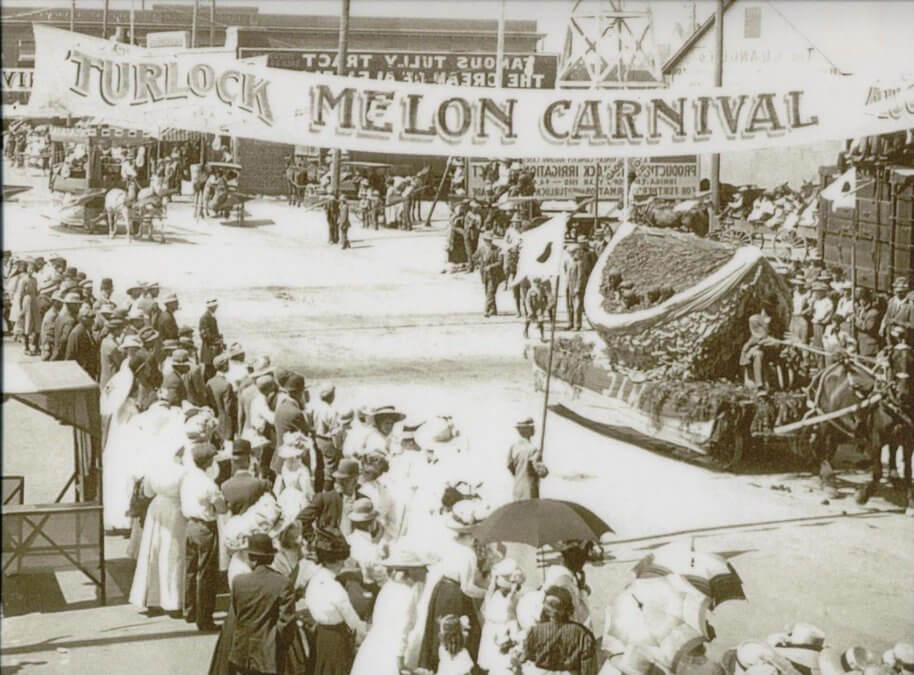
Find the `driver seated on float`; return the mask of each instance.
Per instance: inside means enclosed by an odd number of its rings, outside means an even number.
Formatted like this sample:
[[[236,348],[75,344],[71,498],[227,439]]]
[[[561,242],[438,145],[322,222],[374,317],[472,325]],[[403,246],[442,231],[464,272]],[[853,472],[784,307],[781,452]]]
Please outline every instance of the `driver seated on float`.
[[[773,372],[776,380],[777,358],[777,352],[779,348],[779,343],[769,335],[771,318],[763,307],[759,312],[750,316],[748,320],[750,333],[750,337],[744,344],[740,353],[739,364],[743,370],[745,383],[759,388],[777,389],[770,380]]]

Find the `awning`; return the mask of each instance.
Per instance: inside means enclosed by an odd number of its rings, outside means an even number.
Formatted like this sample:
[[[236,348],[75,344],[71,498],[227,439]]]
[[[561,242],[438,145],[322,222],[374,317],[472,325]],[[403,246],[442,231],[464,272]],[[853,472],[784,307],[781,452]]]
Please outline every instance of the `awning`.
[[[204,133],[179,129],[168,128],[160,133],[159,138],[162,142],[199,142],[207,140],[208,135]]]
[[[72,426],[97,438],[101,438],[101,420],[99,410],[99,386],[75,361],[61,361],[59,362],[15,363],[5,364],[3,375],[3,401],[12,398],[48,414],[64,424]]]

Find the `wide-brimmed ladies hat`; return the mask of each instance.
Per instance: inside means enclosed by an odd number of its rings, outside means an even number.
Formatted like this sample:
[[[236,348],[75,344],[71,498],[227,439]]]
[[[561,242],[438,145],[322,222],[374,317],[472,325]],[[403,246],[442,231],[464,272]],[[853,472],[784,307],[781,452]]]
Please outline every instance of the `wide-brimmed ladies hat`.
[[[305,448],[292,444],[287,444],[283,443],[277,450],[277,456],[281,459],[289,459],[301,457],[305,451]]]
[[[380,419],[390,419],[395,423],[406,418],[406,415],[391,405],[387,405],[373,408],[369,414],[376,423]]]
[[[904,671],[908,673],[914,673],[914,644],[903,642],[898,642],[893,648],[886,651],[883,655],[883,663],[897,670]]]
[[[806,623],[796,623],[788,631],[776,633],[768,636],[767,641],[778,653],[786,658],[792,663],[806,669],[818,670],[819,654],[825,645],[825,633],[816,626]]]
[[[427,420],[415,430],[414,437],[415,443],[423,450],[432,451],[437,454],[450,452],[459,453],[463,452],[467,449],[468,441],[466,437],[461,434],[454,424],[452,418],[444,416],[437,416]]]
[[[768,668],[773,668],[775,672],[781,675],[801,675],[789,660],[782,656],[768,643],[757,640],[749,640],[741,643],[736,649],[734,663],[734,675],[742,675],[751,669]]]
[[[415,568],[428,567],[429,561],[410,550],[400,550],[402,551],[392,552],[389,557],[380,561],[381,565],[390,569],[411,569]]]

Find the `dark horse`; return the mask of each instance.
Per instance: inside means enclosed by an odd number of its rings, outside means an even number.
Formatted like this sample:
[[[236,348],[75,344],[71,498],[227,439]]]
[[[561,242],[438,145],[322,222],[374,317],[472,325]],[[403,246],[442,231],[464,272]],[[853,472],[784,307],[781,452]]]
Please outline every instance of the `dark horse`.
[[[854,442],[858,449],[868,449],[872,470],[871,480],[857,491],[857,503],[865,504],[880,484],[883,475],[882,447],[889,446],[889,476],[895,487],[902,491],[902,499],[908,515],[914,515],[914,493],[912,489],[912,454],[914,439],[910,414],[912,398],[910,379],[912,360],[910,349],[896,349],[892,353],[888,370],[885,374],[875,372],[846,357],[825,368],[810,384],[808,397],[816,414],[834,412],[878,396],[878,400],[856,411],[820,424],[814,432],[814,441],[823,479],[832,475],[830,462],[841,440]],[[898,448],[903,450],[903,482],[899,481],[896,470]]]

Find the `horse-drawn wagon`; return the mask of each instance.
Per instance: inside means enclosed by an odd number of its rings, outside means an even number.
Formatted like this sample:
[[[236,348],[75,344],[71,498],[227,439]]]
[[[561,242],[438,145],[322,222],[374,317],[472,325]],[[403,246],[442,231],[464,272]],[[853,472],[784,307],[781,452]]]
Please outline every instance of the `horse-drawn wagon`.
[[[81,228],[89,232],[107,229],[105,198],[109,190],[126,186],[123,168],[128,161],[134,166],[137,180],[146,182],[155,139],[141,131],[100,125],[73,127],[52,127],[50,131],[52,168],[49,184],[51,191],[60,197],[59,212],[60,224],[66,227]]]

